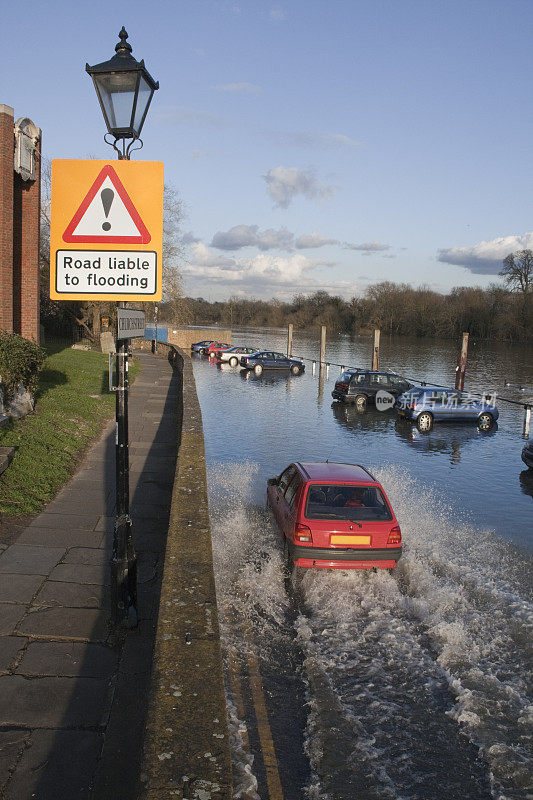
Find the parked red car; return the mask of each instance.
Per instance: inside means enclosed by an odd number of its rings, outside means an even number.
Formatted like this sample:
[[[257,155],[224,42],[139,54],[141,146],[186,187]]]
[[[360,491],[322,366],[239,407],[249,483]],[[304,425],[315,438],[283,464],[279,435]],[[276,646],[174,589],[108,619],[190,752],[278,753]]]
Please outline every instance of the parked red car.
[[[207,355],[211,358],[217,357],[220,352],[232,346],[231,344],[219,342],[213,342],[206,350]]]
[[[272,510],[283,541],[285,563],[290,571],[294,566],[303,567],[345,569],[394,568],[402,554],[401,529],[381,484],[363,466],[341,463],[304,463],[294,462],[278,476],[267,481],[267,500]]]

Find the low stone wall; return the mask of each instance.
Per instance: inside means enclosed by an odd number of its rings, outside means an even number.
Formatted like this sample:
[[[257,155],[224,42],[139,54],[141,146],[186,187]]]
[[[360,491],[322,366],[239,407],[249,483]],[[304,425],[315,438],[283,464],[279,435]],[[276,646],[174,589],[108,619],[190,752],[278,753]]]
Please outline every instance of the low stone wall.
[[[178,453],[163,576],[142,771],[142,800],[179,800],[187,798],[203,798],[211,800],[229,800],[232,796],[231,764],[227,723],[208,507],[202,420],[190,361],[171,346],[170,359],[175,369],[182,373],[183,387],[182,427]]]

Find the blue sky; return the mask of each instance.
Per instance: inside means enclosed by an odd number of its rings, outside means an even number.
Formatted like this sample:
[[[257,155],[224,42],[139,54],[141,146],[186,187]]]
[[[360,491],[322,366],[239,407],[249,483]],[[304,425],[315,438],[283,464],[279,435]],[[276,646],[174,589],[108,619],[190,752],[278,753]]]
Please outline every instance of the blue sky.
[[[296,293],[323,289],[349,298],[380,280],[425,284],[444,293],[454,286],[486,286],[495,280],[505,254],[532,245],[532,1],[422,0],[288,0],[284,2],[204,0],[138,2],[40,3],[30,1],[23,8],[12,3],[2,11],[3,42],[0,57],[0,102],[15,107],[15,117],[28,116],[43,129],[44,154],[47,158],[114,157],[102,140],[104,125],[86,66],[111,58],[121,25],[126,27],[134,54],[160,83],[143,130],[144,149],[135,157],[165,161],[165,180],[177,189],[185,206],[183,269],[187,294],[213,300],[236,296],[289,299]]]

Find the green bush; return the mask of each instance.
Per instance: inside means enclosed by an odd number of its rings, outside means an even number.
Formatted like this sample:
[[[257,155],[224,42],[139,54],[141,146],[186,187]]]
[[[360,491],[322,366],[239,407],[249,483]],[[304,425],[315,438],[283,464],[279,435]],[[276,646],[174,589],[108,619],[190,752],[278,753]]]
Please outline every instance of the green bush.
[[[0,331],[0,389],[3,394],[4,405],[9,406],[21,382],[32,395],[36,391],[38,374],[42,367],[46,356],[45,350],[33,342],[15,334],[9,334],[4,331]]]

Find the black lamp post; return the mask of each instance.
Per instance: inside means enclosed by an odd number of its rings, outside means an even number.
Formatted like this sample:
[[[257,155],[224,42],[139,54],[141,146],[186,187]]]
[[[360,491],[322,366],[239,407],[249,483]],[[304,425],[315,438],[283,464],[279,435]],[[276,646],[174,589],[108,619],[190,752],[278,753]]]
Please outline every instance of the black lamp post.
[[[159,88],[159,83],[153,79],[145,67],[144,60],[138,61],[131,55],[132,47],[126,40],[129,36],[123,26],[119,34],[120,42],[115,46],[116,55],[107,61],[93,66],[86,65],[86,71],[92,77],[109,134],[115,138],[112,143],[104,137],[107,143],[112,145],[122,159],[129,159],[129,154],[135,141],[140,141],[142,147],[140,135],[154,92]],[[118,140],[122,140],[122,150],[117,147]],[[127,139],[132,140],[126,145]]]
[[[86,70],[92,77],[108,131],[103,139],[116,150],[119,159],[129,160],[133,144],[138,141],[142,147],[140,135],[152,97],[159,85],[150,75],[146,69],[143,61],[138,62],[131,54],[132,48],[125,40],[129,37],[123,26],[119,34],[120,41],[115,48],[116,54],[108,61],[91,67],[86,63]],[[128,340],[117,338],[116,343],[116,411],[116,519],[114,529],[112,568],[113,617],[116,622],[123,622],[129,627],[135,627],[138,621],[137,604],[137,563],[132,534],[132,523],[129,513],[128,391]],[[124,302],[117,302],[117,307],[125,306]],[[114,137],[114,141],[108,141],[107,135]],[[121,149],[116,145],[122,139]]]

